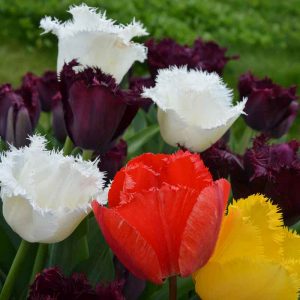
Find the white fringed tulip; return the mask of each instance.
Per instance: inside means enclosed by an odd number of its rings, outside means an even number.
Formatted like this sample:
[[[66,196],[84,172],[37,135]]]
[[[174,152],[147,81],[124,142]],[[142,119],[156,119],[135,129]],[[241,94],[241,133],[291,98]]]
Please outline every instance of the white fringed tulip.
[[[57,36],[59,41],[58,46],[58,50],[57,73],[61,71],[64,64],[76,59],[82,66],[99,67],[102,71],[111,75],[116,79],[118,84],[135,61],[143,62],[147,56],[147,51],[145,46],[130,41],[133,37],[147,35],[147,32],[140,23],[134,21],[130,24],[126,25],[116,25],[115,21],[106,18],[105,13],[98,12],[94,9],[83,4],[79,6],[74,6],[69,9],[69,13],[72,15],[73,19],[63,23],[56,19],[52,19],[48,17],[43,18],[40,23],[41,28],[45,30],[45,33],[51,32]]]
[[[70,235],[91,210],[91,201],[96,198],[102,204],[106,201],[103,189],[103,174],[97,169],[97,162],[84,161],[80,158],[75,158],[71,156],[64,157],[61,152],[50,151],[46,150],[46,139],[40,136],[32,136],[30,146],[18,149],[11,147],[10,151],[2,155],[0,165],[1,196],[3,203],[3,214],[5,219],[12,229],[24,239],[30,242],[53,243],[63,240]]]
[[[156,87],[144,89],[143,96],[147,98],[151,98],[158,106],[158,120],[162,137],[169,144],[173,146],[179,145],[196,152],[201,152],[207,149],[219,139],[230,127],[243,111],[246,101],[246,99],[235,106],[232,105],[232,91],[228,89],[219,76],[215,73],[209,73],[199,70],[189,70],[185,67],[171,67],[167,69],[160,70],[156,78]]]

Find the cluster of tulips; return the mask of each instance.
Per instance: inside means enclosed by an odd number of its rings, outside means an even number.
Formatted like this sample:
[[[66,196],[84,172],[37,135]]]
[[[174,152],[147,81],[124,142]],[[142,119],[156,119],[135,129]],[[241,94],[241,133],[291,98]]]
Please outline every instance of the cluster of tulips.
[[[7,224],[22,238],[17,254],[8,272],[0,294],[0,300],[15,299],[13,291],[18,277],[34,244],[39,243],[38,249],[24,296],[31,300],[70,299],[163,299],[155,296],[168,280],[170,299],[297,299],[300,286],[300,237],[295,230],[300,217],[300,197],[297,193],[300,180],[299,142],[293,141],[270,144],[270,138],[277,139],[286,134],[296,118],[298,105],[295,87],[283,88],[268,78],[258,79],[248,72],[240,76],[238,86],[240,99],[233,105],[233,92],[226,85],[221,76],[226,63],[239,57],[226,57],[226,50],[215,43],[197,39],[192,46],[180,45],[171,39],[157,41],[150,39],[143,44],[131,41],[135,37],[147,35],[146,29],[136,21],[126,25],[118,25],[97,10],[83,5],[70,7],[71,20],[64,22],[48,17],[43,18],[40,24],[45,33],[51,32],[58,37],[57,71],[46,71],[41,77],[28,72],[23,78],[21,88],[15,89],[9,84],[0,85],[0,134],[2,141],[0,172],[2,211]],[[59,265],[51,265],[50,255],[51,245],[68,239],[81,227],[92,219],[97,221],[101,232],[114,257],[115,281],[95,284],[88,282],[88,273],[64,274]],[[127,145],[122,136],[140,109],[147,112],[151,105],[157,107],[157,118],[162,139],[175,150],[172,154],[145,153],[126,162]],[[260,132],[242,152],[228,146],[230,128],[241,114],[250,129]],[[42,111],[51,117],[51,138],[56,140],[61,149],[49,149],[48,136],[42,135],[38,125]],[[133,77],[132,66],[135,61],[147,62],[149,77]],[[192,287],[182,292],[176,282],[186,277]],[[101,255],[101,246],[97,251]]]

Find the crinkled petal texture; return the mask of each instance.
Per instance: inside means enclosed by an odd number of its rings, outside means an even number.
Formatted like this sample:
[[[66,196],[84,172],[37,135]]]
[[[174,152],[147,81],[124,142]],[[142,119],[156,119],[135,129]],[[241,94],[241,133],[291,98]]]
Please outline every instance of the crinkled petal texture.
[[[232,91],[228,89],[216,73],[209,73],[199,70],[189,70],[185,67],[180,68],[176,67],[172,67],[168,69],[159,70],[155,87],[144,89],[143,97],[150,98],[159,106],[158,115],[158,119],[162,136],[168,144],[175,146],[179,144],[193,151],[204,151],[217,141],[224,134],[243,111],[247,99],[235,106],[232,105]]]
[[[147,35],[146,31],[141,24],[134,21],[130,24],[126,25],[115,25],[115,21],[106,18],[105,13],[99,13],[94,9],[83,4],[79,6],[74,6],[69,9],[69,13],[73,16],[72,20],[61,24],[56,18],[52,20],[49,16],[42,19],[40,25],[46,32],[51,32],[57,35],[59,41],[58,48],[58,55],[57,68],[58,74],[62,69],[63,65],[75,59],[83,66],[98,67],[104,72],[112,75],[116,80],[119,83],[135,61],[143,62],[146,58],[146,49],[143,45],[131,42],[132,37]]]
[[[246,199],[242,199],[229,206],[227,215],[223,221],[218,241],[213,255],[205,266],[193,274],[196,287],[196,291],[202,299],[281,299],[298,299],[298,291],[300,287],[300,236],[283,227],[282,216],[276,205],[271,204],[263,195],[252,195]]]
[[[13,230],[17,233],[24,239],[30,242],[52,243],[61,241],[70,235],[86,215],[90,212],[91,208],[90,201],[96,197],[100,200],[101,193],[104,182],[102,173],[97,170],[97,163],[83,161],[79,158],[70,157],[64,157],[62,153],[47,151],[45,145],[46,141],[43,137],[37,136],[32,137],[30,146],[19,149],[13,148],[1,157],[0,170],[1,192],[1,196],[3,203],[3,213],[4,217]]]
[[[229,194],[230,186],[226,180],[213,181],[209,172],[200,159],[198,155],[180,151],[172,155],[156,154],[144,154],[132,160],[122,169],[116,175],[109,192],[108,208],[101,206],[96,202],[92,203],[96,218],[108,243],[121,262],[135,275],[140,278],[149,280],[155,283],[161,283],[166,278],[173,275],[188,276],[198,268],[206,263],[211,255],[216,243],[224,211]]]

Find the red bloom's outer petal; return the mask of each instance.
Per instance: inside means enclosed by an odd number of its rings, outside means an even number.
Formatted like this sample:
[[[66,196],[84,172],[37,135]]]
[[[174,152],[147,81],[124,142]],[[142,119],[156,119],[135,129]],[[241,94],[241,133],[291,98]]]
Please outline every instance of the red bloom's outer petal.
[[[154,250],[150,244],[145,239],[142,235],[117,212],[113,209],[109,209],[100,205],[95,201],[93,201],[92,206],[98,223],[107,242],[115,254],[124,265],[137,277],[150,280],[158,284],[162,284],[162,276],[158,259]],[[134,213],[133,209],[132,213]]]
[[[188,276],[206,263],[212,254],[217,240],[224,212],[230,191],[230,185],[228,181],[224,179],[220,179],[212,184],[212,185],[204,189],[198,198],[186,223],[186,227],[182,236],[182,242],[180,247],[179,260],[180,273],[183,277]]]
[[[182,236],[189,216],[199,195],[199,191],[181,187],[176,187],[165,184],[160,188],[133,194],[133,199],[129,205],[124,205],[120,206],[115,209],[126,222],[136,229],[140,234],[153,248],[158,258],[163,278],[180,273],[178,262],[179,252]]]
[[[154,181],[155,173],[159,174],[160,171],[164,164],[164,160],[168,158],[168,155],[162,154],[158,154],[146,153],[129,161],[126,166],[121,169],[116,175],[110,189],[109,194],[109,206],[112,207],[120,204],[121,200],[121,191],[126,192],[132,193],[137,191],[141,189],[149,189],[150,187],[157,186],[156,179]],[[147,178],[147,180],[143,180],[143,178]]]
[[[192,188],[200,191],[201,190],[212,183],[212,177],[209,171],[205,166],[203,162],[200,158],[198,154],[192,154],[189,152],[179,151],[174,154],[169,156],[168,163],[164,167],[161,172],[160,179],[161,183],[165,182],[171,185],[178,186],[176,185]]]

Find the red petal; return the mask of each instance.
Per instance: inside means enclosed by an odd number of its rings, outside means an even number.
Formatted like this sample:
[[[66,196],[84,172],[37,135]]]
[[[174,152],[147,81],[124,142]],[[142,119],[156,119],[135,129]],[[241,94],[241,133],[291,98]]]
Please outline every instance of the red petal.
[[[113,182],[108,195],[109,202],[109,207],[112,207],[129,202],[129,196],[128,194],[143,190],[148,190],[153,187],[158,187],[158,174],[151,169],[145,165],[141,163],[137,164],[131,164],[122,169],[116,175]]]
[[[177,188],[164,184],[161,188],[146,192],[133,194],[134,198],[130,204],[117,207],[116,210],[124,220],[139,232],[139,233],[152,247],[156,253],[161,267],[162,276],[165,277],[180,273],[178,262],[179,251],[183,232],[186,226],[187,220],[199,195],[198,191],[193,190],[186,188]]]
[[[113,209],[109,209],[99,205],[95,200],[92,204],[95,216],[105,238],[112,250],[118,258],[133,274],[139,278],[149,280],[160,285],[162,282],[162,276],[157,256],[152,247],[138,231]]]
[[[200,158],[199,154],[193,154],[189,152],[178,151],[174,154],[168,156],[168,162],[161,171],[161,182],[165,182],[171,185],[179,185],[184,186],[195,189],[200,191],[201,190],[212,183],[212,177],[209,171],[205,166],[203,162]]]
[[[230,185],[228,181],[224,179],[222,179],[215,182],[210,186],[204,189],[199,196],[187,221],[185,229],[182,238],[182,242],[180,248],[179,260],[180,274],[183,276],[188,276],[206,263],[212,254],[217,240],[223,216],[230,191]]]

